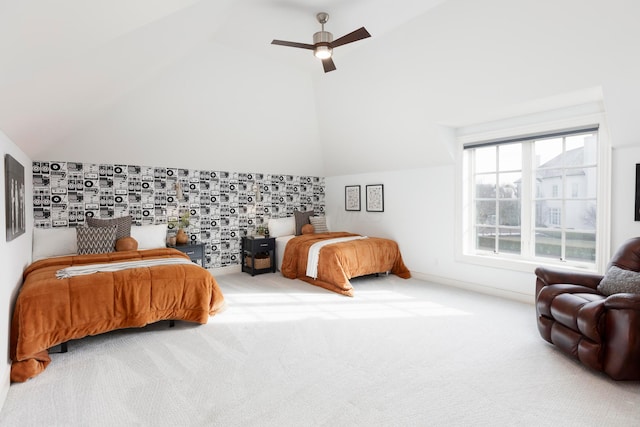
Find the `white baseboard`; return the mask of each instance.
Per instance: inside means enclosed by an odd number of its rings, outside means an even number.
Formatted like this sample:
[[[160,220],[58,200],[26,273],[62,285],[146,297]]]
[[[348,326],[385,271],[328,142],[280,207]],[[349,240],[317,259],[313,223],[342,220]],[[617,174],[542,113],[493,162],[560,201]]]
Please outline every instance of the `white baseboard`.
[[[218,275],[224,275],[228,274],[239,273],[243,270],[241,270],[241,265],[232,265],[228,266],[215,268],[210,268],[208,269],[214,277]]]
[[[10,379],[11,365],[12,364],[8,363],[0,380],[0,410],[2,407],[7,397],[11,382]]]
[[[526,294],[498,288],[491,287],[475,283],[461,281],[457,280],[429,274],[411,271],[412,277],[429,282],[433,282],[445,285],[481,293],[508,299],[531,304],[535,304],[535,298],[533,294]]]

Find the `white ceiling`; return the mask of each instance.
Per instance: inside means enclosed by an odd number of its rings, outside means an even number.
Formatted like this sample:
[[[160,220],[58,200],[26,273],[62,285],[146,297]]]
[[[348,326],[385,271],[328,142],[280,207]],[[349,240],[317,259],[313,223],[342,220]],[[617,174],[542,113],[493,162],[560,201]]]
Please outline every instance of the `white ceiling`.
[[[58,154],[68,161],[125,161],[117,153],[127,150],[127,161],[158,165],[174,165],[176,143],[191,150],[187,167],[288,173],[336,175],[415,168],[453,163],[456,128],[597,101],[607,113],[613,145],[639,144],[640,122],[636,119],[640,85],[639,28],[640,2],[633,0],[315,0],[117,0],[107,1],[67,0],[0,0],[0,129],[33,160],[44,160]],[[334,50],[337,71],[326,74],[309,50],[270,45],[272,39],[309,43],[319,27],[314,14],[321,11],[331,14],[326,28],[337,38],[364,25],[373,37]],[[268,161],[248,154],[268,152]]]
[[[317,73],[322,64],[312,58],[309,51],[270,45],[273,38],[310,43],[313,33],[320,29],[314,14],[321,11],[330,12],[330,20],[326,27],[336,38],[364,25],[375,38],[393,29],[444,0],[403,0],[398,8],[398,0],[355,0],[351,1],[323,0],[118,0],[100,2],[81,0],[0,0],[0,128],[28,154],[35,153],[35,146],[56,143],[90,118],[94,112],[114,102],[121,96],[129,92],[160,68],[168,66],[204,42],[213,42],[254,55]],[[340,69],[339,59],[358,47],[354,45],[341,47],[335,62]]]

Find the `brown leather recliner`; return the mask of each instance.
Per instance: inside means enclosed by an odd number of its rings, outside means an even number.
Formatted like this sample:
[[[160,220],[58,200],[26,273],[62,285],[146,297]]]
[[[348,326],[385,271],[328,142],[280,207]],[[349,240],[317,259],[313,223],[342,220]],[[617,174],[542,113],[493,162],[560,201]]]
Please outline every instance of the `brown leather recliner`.
[[[570,356],[578,360],[586,366],[605,373],[615,380],[640,380],[640,294],[622,293],[607,296],[599,293],[597,287],[604,276],[594,274],[575,272],[567,272],[540,267],[535,270],[536,278],[536,308],[538,329],[542,337]],[[607,268],[613,265],[626,270],[640,271],[640,238],[634,238],[627,241],[614,255]]]

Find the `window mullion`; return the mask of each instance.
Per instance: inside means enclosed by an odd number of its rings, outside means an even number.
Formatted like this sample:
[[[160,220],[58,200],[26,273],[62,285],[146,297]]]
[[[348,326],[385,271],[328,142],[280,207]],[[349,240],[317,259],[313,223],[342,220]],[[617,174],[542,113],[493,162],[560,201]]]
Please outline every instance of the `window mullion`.
[[[497,254],[499,253],[500,227],[499,227],[501,220],[500,216],[499,203],[500,176],[499,169],[500,171],[500,150],[497,146],[495,151],[496,159],[495,191],[494,195],[495,199],[494,203],[495,205],[495,224],[494,231],[495,235],[494,248],[494,253]]]
[[[561,215],[560,219],[561,233],[561,246],[560,244],[561,252],[560,261],[565,262],[567,258],[566,257],[566,245],[567,215],[566,192],[567,173],[566,164],[563,156],[561,187],[562,190],[561,195]],[[562,153],[566,155],[567,149],[567,144],[566,137],[562,137]]]
[[[469,190],[467,193],[466,201],[469,207],[467,220],[471,228],[471,232],[468,237],[467,244],[469,248],[475,247],[475,242],[478,231],[478,228],[476,220],[477,216],[476,207],[476,201],[477,195],[475,183],[476,177],[476,157],[474,152],[474,155],[468,156],[469,166],[470,167],[469,174],[467,178],[467,183]]]
[[[520,195],[521,211],[521,235],[522,255],[528,258],[533,256],[532,243],[534,241],[535,223],[533,220],[535,213],[535,180],[533,177],[534,169],[533,164],[534,160],[533,151],[533,145],[530,141],[522,144],[522,190]]]

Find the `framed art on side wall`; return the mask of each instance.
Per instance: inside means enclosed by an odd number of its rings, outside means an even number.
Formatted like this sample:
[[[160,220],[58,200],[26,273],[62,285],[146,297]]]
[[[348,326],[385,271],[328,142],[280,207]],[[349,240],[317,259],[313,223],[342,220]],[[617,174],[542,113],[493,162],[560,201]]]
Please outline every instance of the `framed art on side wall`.
[[[5,154],[5,181],[6,241],[9,242],[25,232],[26,224],[25,201],[25,182],[24,167],[18,161],[8,154]]]
[[[366,185],[366,210],[369,212],[384,212],[384,197],[383,184],[378,184],[374,185]]]
[[[360,185],[353,185],[349,186],[345,186],[345,211],[361,211],[361,200],[360,189],[361,189]]]

